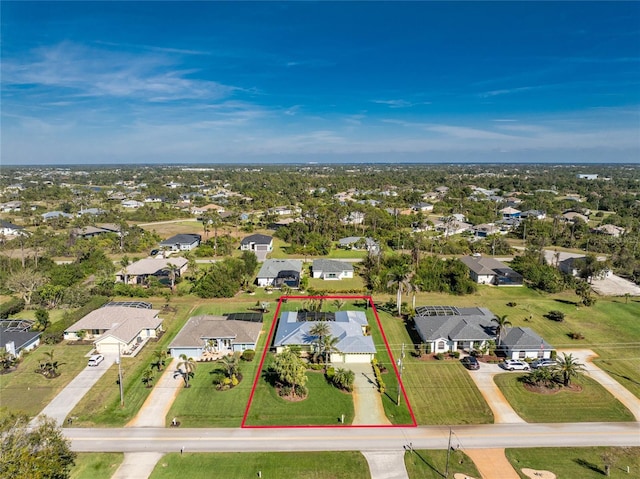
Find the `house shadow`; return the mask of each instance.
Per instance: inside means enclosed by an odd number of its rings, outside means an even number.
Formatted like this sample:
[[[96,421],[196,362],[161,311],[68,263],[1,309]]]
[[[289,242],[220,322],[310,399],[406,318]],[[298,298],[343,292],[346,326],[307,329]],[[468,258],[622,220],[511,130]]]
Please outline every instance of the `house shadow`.
[[[581,458],[577,458],[573,460],[573,461],[580,466],[600,474],[605,474],[605,471],[604,471],[599,467],[595,464]]]

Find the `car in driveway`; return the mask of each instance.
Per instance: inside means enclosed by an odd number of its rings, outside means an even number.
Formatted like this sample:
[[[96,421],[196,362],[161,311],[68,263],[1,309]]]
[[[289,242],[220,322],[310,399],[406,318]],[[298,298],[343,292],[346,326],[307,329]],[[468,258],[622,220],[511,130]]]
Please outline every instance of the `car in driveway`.
[[[537,369],[543,367],[552,367],[558,364],[557,363],[556,361],[552,359],[535,359],[531,364],[532,369]]]
[[[528,371],[530,368],[529,364],[523,361],[510,359],[506,359],[501,365],[504,369],[510,370],[508,371],[521,370]]]
[[[97,354],[95,355],[91,355],[88,362],[88,366],[97,366],[104,360],[104,356],[100,355],[101,354]]]
[[[471,356],[466,356],[461,359],[461,362],[467,369],[472,370],[476,370],[480,368],[479,362],[478,361],[475,357]]]

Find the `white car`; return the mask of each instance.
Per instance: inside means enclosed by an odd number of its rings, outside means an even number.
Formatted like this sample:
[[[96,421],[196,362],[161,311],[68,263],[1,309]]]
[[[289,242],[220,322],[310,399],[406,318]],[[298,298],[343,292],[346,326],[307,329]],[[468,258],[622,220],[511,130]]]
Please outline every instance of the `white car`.
[[[98,354],[96,355],[91,355],[88,362],[88,366],[97,366],[104,360],[104,356]]]
[[[518,370],[522,370],[527,371],[530,369],[529,364],[523,361],[510,359],[506,359],[502,364],[502,367],[510,371]]]

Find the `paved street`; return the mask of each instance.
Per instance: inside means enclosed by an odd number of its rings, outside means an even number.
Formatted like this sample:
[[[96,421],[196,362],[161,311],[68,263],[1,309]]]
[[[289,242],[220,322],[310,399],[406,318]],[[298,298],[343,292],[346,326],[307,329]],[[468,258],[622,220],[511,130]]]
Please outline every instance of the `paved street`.
[[[415,449],[447,449],[449,427],[419,427],[415,428],[393,427],[345,427],[341,428],[197,429],[163,428],[122,428],[118,429],[100,428],[85,429],[65,428],[64,433],[72,442],[72,449],[78,452],[178,452],[182,447],[191,452],[306,451],[400,451],[411,442]],[[485,448],[529,447],[640,446],[640,424],[636,422],[627,423],[505,424],[458,426],[453,428],[458,444],[462,449]]]

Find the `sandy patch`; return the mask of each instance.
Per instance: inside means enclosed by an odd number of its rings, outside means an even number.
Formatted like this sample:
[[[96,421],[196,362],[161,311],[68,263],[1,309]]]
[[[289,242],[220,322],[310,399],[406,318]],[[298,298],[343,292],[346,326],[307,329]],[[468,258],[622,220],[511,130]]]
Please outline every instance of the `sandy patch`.
[[[532,479],[556,479],[556,475],[550,471],[542,470],[536,470],[527,468],[523,468],[522,471],[526,476]]]
[[[474,477],[461,473],[455,473],[454,475],[454,479],[475,479]]]

